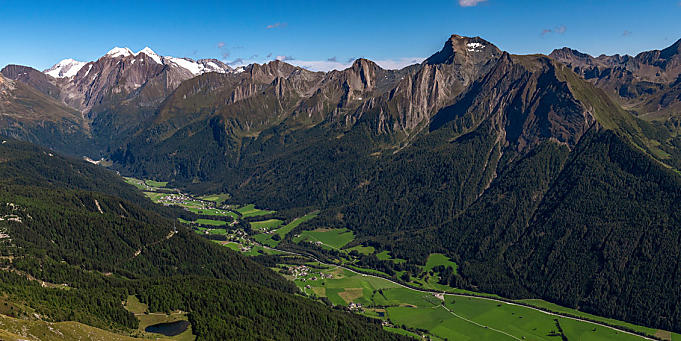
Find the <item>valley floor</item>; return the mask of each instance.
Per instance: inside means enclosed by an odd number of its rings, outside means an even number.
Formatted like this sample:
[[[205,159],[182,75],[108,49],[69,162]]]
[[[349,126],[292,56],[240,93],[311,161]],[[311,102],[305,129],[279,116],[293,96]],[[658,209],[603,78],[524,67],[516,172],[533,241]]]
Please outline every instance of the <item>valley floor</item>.
[[[224,246],[251,256],[266,255],[278,255],[277,265],[270,267],[295,283],[306,296],[332,305],[343,306],[356,313],[382,320],[386,330],[416,337],[437,340],[451,339],[490,340],[553,340],[557,338],[585,340],[627,340],[654,339],[671,340],[681,339],[681,335],[596,316],[536,299],[510,300],[494,295],[457,289],[438,283],[443,268],[456,272],[458,266],[443,254],[432,254],[419,274],[405,277],[405,271],[398,271],[391,276],[381,271],[359,266],[357,256],[373,254],[382,260],[389,260],[397,264],[406,260],[393,258],[389,252],[364,245],[347,246],[354,238],[353,232],[345,229],[314,228],[314,224],[305,224],[305,230],[288,237],[301,248],[293,250],[279,245],[298,226],[315,218],[318,212],[311,212],[288,222],[272,217],[275,212],[257,208],[253,205],[226,205],[229,194],[216,194],[197,198],[174,189],[165,188],[166,184],[128,178],[128,182],[133,183],[157,203],[182,206],[189,211],[214,219],[181,220],[197,232]],[[322,261],[305,250],[307,246],[337,252],[334,259]],[[246,220],[249,228],[238,227]]]

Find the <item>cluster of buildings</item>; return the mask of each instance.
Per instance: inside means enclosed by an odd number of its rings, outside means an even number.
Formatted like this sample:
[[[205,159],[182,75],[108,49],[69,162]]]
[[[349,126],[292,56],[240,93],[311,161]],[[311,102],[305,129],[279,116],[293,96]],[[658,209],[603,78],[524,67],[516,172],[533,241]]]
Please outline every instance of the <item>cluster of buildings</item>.
[[[247,235],[245,231],[239,229],[231,233],[226,235],[226,239],[227,241],[238,242],[240,243],[244,241],[248,235]]]
[[[362,305],[360,303],[356,303],[352,302],[348,305],[348,308],[352,311],[362,311]]]
[[[195,200],[183,194],[169,194],[159,198],[159,201],[163,203],[165,206],[174,205],[185,205],[195,203]]]
[[[321,272],[315,273],[311,272],[310,267],[303,265],[297,265],[289,267],[287,273],[292,276],[296,279],[300,279],[302,281],[308,281],[306,280],[314,281],[320,279],[328,279],[332,278],[332,274],[326,274]],[[308,278],[307,277],[312,275],[312,277]]]

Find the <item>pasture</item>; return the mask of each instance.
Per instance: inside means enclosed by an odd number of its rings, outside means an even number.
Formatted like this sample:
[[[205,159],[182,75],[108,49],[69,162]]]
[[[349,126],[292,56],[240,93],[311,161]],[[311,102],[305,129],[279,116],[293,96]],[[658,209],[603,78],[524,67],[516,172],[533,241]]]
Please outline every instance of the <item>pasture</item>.
[[[386,319],[396,327],[406,326],[410,328],[427,330],[430,335],[440,339],[485,340],[560,340],[560,327],[567,338],[571,340],[641,340],[641,338],[589,323],[554,316],[525,307],[473,297],[445,296],[443,301],[432,294],[401,287],[385,279],[362,275],[341,268],[329,266],[322,270],[312,269],[309,275],[294,280],[295,284],[306,294],[321,297],[327,297],[333,304],[346,306],[352,303],[362,304],[365,315]],[[320,272],[330,277],[319,276]],[[376,311],[383,312],[381,317]]]
[[[254,204],[250,204],[241,207],[235,210],[244,218],[259,216],[275,213],[275,211],[272,211],[257,209]]]
[[[456,263],[451,261],[448,257],[443,254],[439,253],[431,253],[428,258],[425,266],[422,272],[427,272],[440,265],[442,265],[446,268],[447,267],[452,267],[455,273],[457,273],[458,267]]]
[[[301,224],[310,220],[314,219],[319,213],[318,211],[314,211],[314,212],[309,213],[302,217],[297,218],[292,221],[288,224],[278,229],[276,232],[279,236],[283,238],[292,230]]]
[[[316,242],[333,249],[339,249],[354,239],[354,235],[353,232],[347,229],[337,229],[319,228],[314,230],[301,232],[299,236],[293,239],[294,242],[305,240],[315,243]]]
[[[214,226],[223,226],[227,225],[227,222],[218,220],[206,219],[197,219],[197,220],[193,222],[199,225]]]
[[[151,180],[145,180],[145,184],[148,186],[156,188],[163,188],[167,186],[168,182],[163,182]]]
[[[360,254],[367,255],[371,254],[375,252],[375,248],[371,246],[366,246],[358,245],[353,247],[345,249],[345,251],[349,252],[356,251]]]
[[[645,327],[636,325],[615,319],[602,317],[583,312],[575,309],[565,307],[539,299],[522,299],[517,301],[536,307],[543,308],[553,312],[557,312],[585,318],[591,320],[603,322],[612,325],[624,327],[650,335],[669,334],[673,340],[681,340],[681,334]]]
[[[219,205],[232,197],[228,194],[226,193],[223,193],[219,194],[212,194],[199,197],[199,199],[205,200],[206,201],[210,201],[214,202]]]
[[[239,215],[231,211],[222,209],[208,208],[197,207],[185,205],[179,205],[181,206],[185,206],[188,211],[201,215],[216,216],[229,216],[234,219],[238,219]]]
[[[161,337],[165,339],[184,341],[196,340],[192,332],[191,324],[185,331],[178,335],[171,337],[145,332],[145,329],[149,326],[161,323],[164,323],[188,320],[187,313],[183,312],[174,312],[169,314],[154,312],[149,312],[148,307],[146,304],[140,302],[138,298],[133,295],[129,295],[124,305],[124,308],[134,314],[139,322],[138,333],[143,336],[156,338]]]
[[[282,220],[276,219],[270,219],[268,220],[252,222],[251,221],[250,225],[253,230],[263,230],[261,229],[271,230],[276,228],[280,226],[283,222]]]
[[[393,258],[390,252],[390,251],[385,250],[376,254],[377,258],[380,260],[390,260],[394,263],[402,263],[406,261],[406,260],[398,258]]]

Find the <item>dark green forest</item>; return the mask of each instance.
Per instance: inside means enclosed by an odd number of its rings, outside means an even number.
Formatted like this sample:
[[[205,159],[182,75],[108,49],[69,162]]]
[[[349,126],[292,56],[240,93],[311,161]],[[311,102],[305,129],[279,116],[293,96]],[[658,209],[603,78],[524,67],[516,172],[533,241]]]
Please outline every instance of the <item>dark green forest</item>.
[[[180,213],[174,209],[157,207],[114,174],[100,167],[62,157],[22,142],[10,141],[0,147],[0,229],[11,237],[0,240],[3,271],[0,271],[0,294],[18,306],[12,316],[26,317],[32,310],[48,321],[74,321],[125,333],[137,328],[137,319],[122,305],[128,295],[136,295],[149,304],[152,311],[187,310],[195,334],[201,340],[245,339],[318,340],[341,339],[403,339],[398,335],[383,331],[379,322],[321,304],[294,294],[297,290],[293,284],[279,275],[239,254],[209,241],[173,222]]]

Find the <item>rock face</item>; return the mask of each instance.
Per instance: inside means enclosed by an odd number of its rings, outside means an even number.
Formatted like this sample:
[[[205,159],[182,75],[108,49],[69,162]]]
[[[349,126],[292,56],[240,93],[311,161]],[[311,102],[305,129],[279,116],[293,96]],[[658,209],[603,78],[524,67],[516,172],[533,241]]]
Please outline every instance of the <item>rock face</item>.
[[[232,72],[231,68],[223,63],[216,60],[208,60],[194,61],[189,59],[170,57],[161,57],[148,48],[135,53],[126,48],[115,48],[96,61],[87,63],[81,66],[75,74],[72,72],[56,81],[57,86],[62,89],[61,99],[67,104],[84,112],[88,112],[99,106],[123,101],[138,100],[139,104],[143,106],[157,105],[162,100],[183,81],[189,79],[206,72]],[[45,74],[52,74],[48,69]]]
[[[51,97],[58,99],[60,98],[60,89],[56,86],[53,78],[33,68],[19,65],[8,65],[0,71],[1,74],[10,79],[20,81]]]
[[[47,146],[56,150],[72,150],[72,153],[83,155],[93,151],[92,146],[89,142],[90,136],[89,128],[81,113],[65,105],[56,99],[41,92],[21,81],[15,81],[5,77],[3,72],[0,76],[0,135],[8,136]],[[26,77],[30,74],[36,75],[30,71],[26,73],[22,72],[21,77]]]
[[[640,115],[649,115],[655,117],[677,116],[681,107],[678,97],[679,90],[675,88],[681,75],[681,39],[666,49],[642,52],[633,57],[627,55],[601,56],[595,57],[567,48],[555,50],[549,56],[569,66],[578,74],[606,91],[623,104],[635,111]]]

